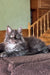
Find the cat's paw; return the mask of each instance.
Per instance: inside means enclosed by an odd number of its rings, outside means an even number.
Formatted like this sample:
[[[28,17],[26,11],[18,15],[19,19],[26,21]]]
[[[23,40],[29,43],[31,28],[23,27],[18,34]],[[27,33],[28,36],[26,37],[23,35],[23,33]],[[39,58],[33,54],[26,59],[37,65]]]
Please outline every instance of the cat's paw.
[[[0,53],[0,57],[7,57],[7,55],[4,51],[3,53]]]

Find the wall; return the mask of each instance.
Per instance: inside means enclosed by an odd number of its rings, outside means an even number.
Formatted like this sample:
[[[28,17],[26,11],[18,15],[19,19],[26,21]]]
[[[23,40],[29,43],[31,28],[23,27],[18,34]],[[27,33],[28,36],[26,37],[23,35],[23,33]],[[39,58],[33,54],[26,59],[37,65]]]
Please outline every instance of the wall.
[[[22,27],[23,29],[27,28],[28,24],[29,21],[30,23],[30,0],[0,0],[0,30],[5,30],[7,26],[8,25],[12,26],[10,27],[17,29],[15,28]]]

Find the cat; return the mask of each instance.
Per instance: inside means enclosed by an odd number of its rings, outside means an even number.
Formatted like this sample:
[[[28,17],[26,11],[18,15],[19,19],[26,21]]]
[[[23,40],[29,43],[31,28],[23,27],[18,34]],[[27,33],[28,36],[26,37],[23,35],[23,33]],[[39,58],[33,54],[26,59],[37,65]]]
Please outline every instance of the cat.
[[[3,43],[0,43],[0,46],[3,46],[0,48],[0,52],[3,52],[1,53],[0,53],[0,57],[6,57],[15,56],[19,56],[32,55],[40,53],[48,53],[48,49],[44,42],[39,39],[38,39],[34,37],[23,37],[22,34],[22,28],[21,27],[16,30],[11,28],[12,27],[8,26],[7,27],[5,38]]]

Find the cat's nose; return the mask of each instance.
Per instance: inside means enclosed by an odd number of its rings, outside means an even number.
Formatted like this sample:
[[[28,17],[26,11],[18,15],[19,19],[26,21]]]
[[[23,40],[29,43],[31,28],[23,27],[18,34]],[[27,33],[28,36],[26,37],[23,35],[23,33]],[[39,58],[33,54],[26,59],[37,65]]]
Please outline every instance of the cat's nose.
[[[10,43],[15,43],[15,41],[13,40],[9,40]]]
[[[16,40],[15,43],[18,43]]]

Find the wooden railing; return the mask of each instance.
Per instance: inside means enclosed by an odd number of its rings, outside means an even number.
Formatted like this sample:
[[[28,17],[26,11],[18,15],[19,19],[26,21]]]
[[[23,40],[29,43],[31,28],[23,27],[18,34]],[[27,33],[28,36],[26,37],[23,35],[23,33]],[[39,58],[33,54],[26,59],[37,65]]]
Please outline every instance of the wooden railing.
[[[38,38],[40,35],[41,37],[43,33],[47,31],[50,27],[49,25],[50,21],[49,23],[50,17],[50,11],[49,11],[45,14],[35,22],[34,22],[31,26],[29,22],[28,25],[28,36],[30,37],[32,35]]]

